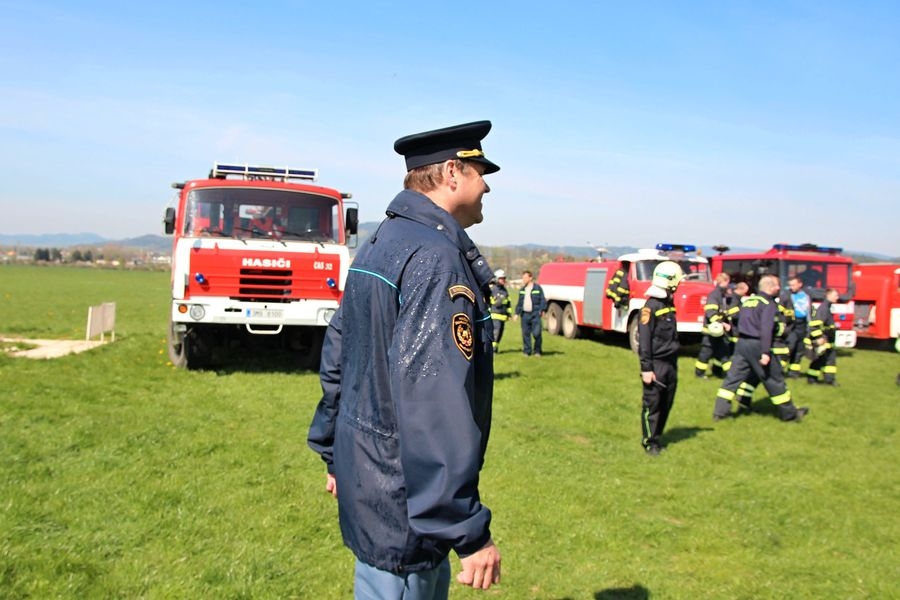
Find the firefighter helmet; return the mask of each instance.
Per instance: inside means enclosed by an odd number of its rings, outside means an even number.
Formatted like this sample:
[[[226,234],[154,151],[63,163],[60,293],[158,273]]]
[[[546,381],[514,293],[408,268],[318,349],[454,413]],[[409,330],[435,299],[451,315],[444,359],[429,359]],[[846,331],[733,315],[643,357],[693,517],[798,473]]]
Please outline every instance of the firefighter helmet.
[[[683,277],[683,272],[681,268],[676,262],[670,261],[663,261],[656,266],[653,273],[651,284],[664,289],[673,290],[677,287]]]
[[[715,321],[708,324],[707,329],[708,334],[712,337],[720,337],[724,335],[725,329],[723,323],[719,321]]]
[[[497,269],[494,273],[495,278],[499,279],[501,278],[505,278],[506,276],[505,271],[502,269]]]

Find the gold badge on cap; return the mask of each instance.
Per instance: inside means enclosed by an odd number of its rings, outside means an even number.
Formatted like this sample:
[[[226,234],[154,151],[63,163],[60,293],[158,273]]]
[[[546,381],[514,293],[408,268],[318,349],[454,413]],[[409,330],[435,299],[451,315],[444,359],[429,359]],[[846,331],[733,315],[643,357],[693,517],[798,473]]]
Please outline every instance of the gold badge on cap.
[[[641,324],[646,325],[650,322],[651,315],[651,311],[649,307],[644,307],[641,311],[640,320]]]
[[[472,360],[474,345],[474,337],[470,317],[464,313],[456,313],[452,319],[452,328],[454,341],[464,357],[468,360]]]
[[[448,288],[448,292],[451,300],[455,300],[458,296],[463,296],[467,299],[474,304],[475,302],[475,295],[471,289],[465,285],[457,284],[458,285],[453,285]]]

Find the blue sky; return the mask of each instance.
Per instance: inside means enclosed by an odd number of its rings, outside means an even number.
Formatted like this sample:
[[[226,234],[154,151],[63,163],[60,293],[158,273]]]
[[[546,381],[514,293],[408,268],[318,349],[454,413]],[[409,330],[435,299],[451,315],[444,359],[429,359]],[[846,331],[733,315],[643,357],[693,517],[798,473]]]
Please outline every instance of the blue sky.
[[[478,244],[647,245],[660,241],[766,247],[775,242],[810,242],[900,256],[900,2],[757,1],[753,2],[482,2],[478,3],[342,2],[57,2],[0,0],[0,157],[6,171],[0,178],[0,234],[96,232],[112,239],[161,232],[161,217],[173,194],[170,183],[204,176],[215,160],[319,168],[321,184],[354,193],[364,221],[377,221],[402,184],[403,162],[391,147],[401,135],[486,118],[495,126],[484,142],[485,153],[503,169],[488,179],[493,191],[485,197],[485,222],[468,230]]]

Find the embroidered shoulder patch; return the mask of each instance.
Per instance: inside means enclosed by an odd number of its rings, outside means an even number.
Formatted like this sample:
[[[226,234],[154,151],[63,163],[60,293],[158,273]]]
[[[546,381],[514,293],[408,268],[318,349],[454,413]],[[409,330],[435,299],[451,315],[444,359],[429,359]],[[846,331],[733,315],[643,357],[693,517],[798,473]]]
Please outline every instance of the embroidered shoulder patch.
[[[464,313],[456,313],[452,319],[452,331],[454,341],[464,357],[468,360],[472,360],[474,345],[474,340],[472,327],[470,317]]]
[[[475,304],[475,295],[471,289],[465,285],[457,284],[458,285],[453,285],[448,288],[448,292],[451,300],[455,300],[458,296],[463,296],[468,299],[471,303]]]
[[[651,309],[646,306],[641,309],[640,320],[640,324],[646,325],[650,322],[651,314]]]

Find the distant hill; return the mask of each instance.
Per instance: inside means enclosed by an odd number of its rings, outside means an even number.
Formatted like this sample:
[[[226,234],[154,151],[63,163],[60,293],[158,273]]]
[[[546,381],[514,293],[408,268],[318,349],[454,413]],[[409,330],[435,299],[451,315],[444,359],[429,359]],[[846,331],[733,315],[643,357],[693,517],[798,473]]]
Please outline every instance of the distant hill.
[[[85,244],[102,244],[108,241],[101,236],[93,233],[82,233],[70,234],[66,233],[46,234],[4,234],[0,233],[0,244],[7,246],[46,247],[63,248],[76,245]]]
[[[171,253],[172,237],[151,234],[117,240],[106,238],[94,233],[18,234],[0,234],[0,246],[9,247],[42,248],[97,247],[108,245],[114,245],[162,254]],[[559,246],[531,243],[493,247],[482,244],[475,240],[487,256],[501,249],[537,256],[550,257],[566,256],[576,258],[592,258],[597,256],[597,249],[586,245],[572,246]],[[900,258],[877,253],[845,249],[844,253],[860,263],[881,261],[900,262]],[[376,231],[380,222],[359,223],[358,247]],[[611,246],[604,249],[604,257],[614,257],[636,251],[637,247],[625,246]],[[699,245],[700,254],[707,257],[717,254],[712,245]],[[733,247],[728,252],[760,252],[768,248]]]

